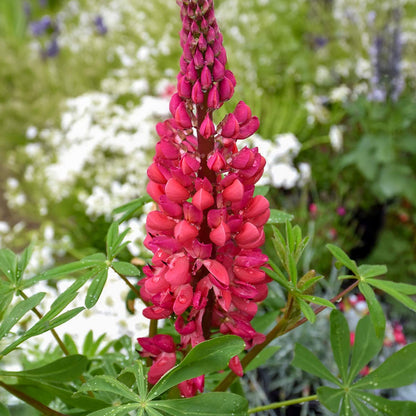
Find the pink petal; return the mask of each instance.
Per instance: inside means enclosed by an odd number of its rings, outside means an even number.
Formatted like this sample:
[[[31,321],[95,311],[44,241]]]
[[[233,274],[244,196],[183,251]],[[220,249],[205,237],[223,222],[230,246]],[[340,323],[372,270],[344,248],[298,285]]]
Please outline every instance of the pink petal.
[[[201,188],[196,192],[192,198],[192,204],[202,211],[210,207],[215,203],[214,198],[211,193],[207,192],[205,189]]]
[[[188,190],[176,179],[172,178],[167,181],[165,188],[165,191],[167,198],[173,202],[180,203],[181,203],[187,199],[188,199],[190,195]]]
[[[204,260],[202,263],[207,269],[215,278],[217,280],[224,285],[227,286],[229,285],[229,277],[228,272],[224,266],[219,262],[215,260]]]

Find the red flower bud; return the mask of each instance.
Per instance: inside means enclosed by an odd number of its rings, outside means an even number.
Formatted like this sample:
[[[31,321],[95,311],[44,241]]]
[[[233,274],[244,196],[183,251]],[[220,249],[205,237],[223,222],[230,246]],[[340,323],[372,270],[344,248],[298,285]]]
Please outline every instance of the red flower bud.
[[[190,195],[188,190],[177,180],[174,178],[172,178],[167,181],[165,188],[165,191],[166,195],[170,200],[174,202],[181,203],[187,199],[188,199]]]
[[[207,139],[211,137],[214,133],[215,135],[215,127],[208,113],[204,120],[201,124],[199,131],[202,136]]]
[[[211,193],[207,192],[205,189],[201,188],[196,192],[192,198],[192,204],[202,211],[212,206],[215,202],[213,197]]]

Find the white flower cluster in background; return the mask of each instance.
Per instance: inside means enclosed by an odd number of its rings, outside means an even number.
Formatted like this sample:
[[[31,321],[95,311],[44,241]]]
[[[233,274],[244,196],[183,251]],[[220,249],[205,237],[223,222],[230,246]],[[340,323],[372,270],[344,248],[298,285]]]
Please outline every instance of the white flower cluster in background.
[[[263,175],[257,184],[260,185],[271,185],[277,188],[291,189],[297,186],[302,186],[309,181],[311,173],[310,165],[306,163],[301,163],[296,167],[293,161],[301,149],[301,145],[296,136],[290,133],[276,135],[272,140],[267,140],[256,134],[252,136],[249,140],[251,147],[258,147],[260,153],[266,160],[265,170]]]

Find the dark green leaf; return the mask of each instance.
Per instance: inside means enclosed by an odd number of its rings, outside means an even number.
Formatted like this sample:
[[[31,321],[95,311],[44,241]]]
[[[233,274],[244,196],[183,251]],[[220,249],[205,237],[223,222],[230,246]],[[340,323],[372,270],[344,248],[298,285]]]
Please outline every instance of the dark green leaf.
[[[381,349],[383,342],[382,338],[377,338],[374,327],[369,316],[368,315],[360,319],[356,328],[354,343],[352,350],[352,355],[347,383],[349,386],[351,383],[358,374]]]
[[[383,311],[381,306],[376,297],[373,290],[368,284],[364,282],[360,282],[358,287],[360,291],[364,296],[366,300],[369,310],[371,319],[376,332],[376,334],[379,339],[383,339],[385,330],[386,323],[386,319]]]
[[[37,381],[56,382],[63,382],[75,380],[86,370],[88,362],[87,358],[81,355],[73,355],[61,358],[51,363],[38,368],[24,371],[0,371],[0,375],[32,379]]]
[[[98,301],[108,277],[108,268],[100,270],[94,278],[89,287],[87,293],[85,301],[85,306],[89,309],[93,307]]]
[[[345,381],[347,377],[347,373],[350,354],[350,335],[347,321],[341,311],[333,310],[330,315],[330,340],[334,358],[340,373],[341,379]]]
[[[287,221],[291,221],[294,217],[293,215],[276,209],[271,209],[270,212],[270,216],[267,222],[269,224],[277,224],[286,223]]]
[[[281,347],[279,346],[272,346],[264,349],[259,353],[258,353],[252,361],[248,364],[244,370],[246,372],[251,371],[261,366],[278,351]]]
[[[296,344],[295,349],[295,354],[293,362],[292,360],[292,365],[301,369],[320,378],[327,380],[339,386],[341,386],[340,382],[322,363],[315,355],[306,348],[299,344]]]
[[[414,383],[416,380],[416,342],[405,346],[385,360],[378,368],[362,379],[355,383],[354,387],[366,389],[382,389],[402,387]]]
[[[144,398],[147,394],[148,389],[147,388],[147,380],[145,376],[143,366],[141,362],[137,360],[136,360],[133,365],[124,369],[123,370],[120,374],[121,375],[127,372],[128,373],[132,373],[135,377],[138,390],[140,396]]]
[[[13,387],[35,398],[45,404],[49,404],[51,400],[57,397],[64,403],[69,406],[90,411],[101,409],[109,405],[108,403],[88,396],[84,396],[74,395],[74,391],[71,389],[60,387],[37,380],[26,379],[24,384],[21,383],[12,385]]]
[[[396,284],[393,282],[374,279],[367,279],[367,283],[379,289],[384,291],[396,299],[410,309],[416,312],[416,302],[407,296],[403,294],[396,289]]]
[[[0,269],[11,283],[16,283],[17,261],[17,256],[10,250],[6,248],[0,250]]]
[[[358,397],[364,401],[365,403],[370,405],[384,414],[382,415],[395,416],[412,416],[416,415],[416,402],[410,401],[394,401],[366,392],[358,390],[354,390],[354,396]],[[370,415],[374,415],[373,411]]]
[[[315,271],[312,270],[304,275],[299,281],[297,287],[303,292],[304,292],[309,288],[314,285],[325,276],[320,275],[316,276],[315,275]]]
[[[132,264],[127,262],[113,262],[111,266],[116,272],[122,275],[127,276],[139,276],[141,273],[139,269]]]
[[[0,339],[4,337],[17,322],[29,311],[39,304],[46,294],[45,292],[40,292],[18,303],[3,320],[0,326]]]
[[[148,405],[145,410],[147,416],[165,416],[165,415],[161,413],[157,410],[151,407],[151,405]]]
[[[71,354],[76,355],[74,354],[78,354],[78,349],[73,339],[70,334],[65,333],[64,336],[63,340],[65,345],[70,353]]]
[[[231,393],[215,392],[213,393],[205,393],[195,397],[184,399],[154,401],[149,404],[151,407],[162,410],[173,416],[247,416],[248,402],[244,397]]]
[[[358,267],[358,268],[360,275],[363,279],[371,278],[372,277],[379,276],[383,275],[387,273],[387,267],[384,265],[362,265]]]
[[[341,262],[344,266],[350,270],[357,276],[359,276],[359,271],[355,261],[350,259],[346,253],[343,250],[336,246],[331,244],[327,244],[326,246],[327,248],[335,258]]]
[[[316,320],[316,316],[313,310],[310,305],[307,304],[301,297],[297,297],[296,300],[297,301],[302,312],[307,319],[312,323],[314,323]]]
[[[162,377],[149,393],[148,399],[151,400],[160,395],[167,390],[183,381],[187,380],[212,372],[224,369],[228,364],[231,358],[237,355],[243,350],[245,345],[243,340],[239,337],[231,335],[227,335],[205,341],[195,346],[186,356],[179,365],[176,366]]]
[[[317,391],[319,402],[323,404],[327,408],[334,413],[338,413],[340,407],[341,401],[345,393],[344,389],[337,389],[324,386],[318,388]]]
[[[131,401],[138,403],[141,401],[140,397],[125,385],[116,379],[112,377],[105,375],[100,375],[94,377],[86,382],[79,388],[78,392],[99,391],[109,392],[123,397]]]

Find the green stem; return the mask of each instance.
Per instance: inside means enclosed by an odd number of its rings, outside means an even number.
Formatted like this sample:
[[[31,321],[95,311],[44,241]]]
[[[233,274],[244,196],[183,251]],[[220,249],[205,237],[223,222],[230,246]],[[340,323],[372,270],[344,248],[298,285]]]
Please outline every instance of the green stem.
[[[11,394],[38,410],[45,416],[68,416],[64,414],[56,411],[48,407],[42,403],[38,401],[17,389],[12,386],[0,381],[0,387],[2,387]]]
[[[69,356],[70,354],[64,343],[54,329],[51,329],[50,331],[57,342],[64,355]],[[43,317],[42,313],[35,307],[31,309],[36,315],[39,319],[42,319]],[[20,289],[19,293],[25,300],[28,299],[27,295],[21,290]]]
[[[256,345],[247,353],[241,361],[242,367],[245,368],[272,340],[289,332],[308,321],[305,317],[299,320],[293,325],[289,326],[289,321],[287,317],[291,315],[288,307],[285,316],[279,320],[275,327],[267,334],[264,342]],[[232,370],[216,387],[214,391],[226,391],[227,389],[232,383],[237,376]],[[340,300],[344,296],[355,288],[359,284],[359,280],[357,280],[343,291],[329,301],[334,303]],[[314,310],[315,315],[317,315],[328,307],[321,306]]]
[[[113,267],[112,270],[120,276],[120,277],[127,285],[135,294],[140,300],[141,298],[140,291],[138,290],[136,286],[131,283],[127,278],[127,277],[117,272]]]
[[[316,400],[318,399],[317,395],[310,395],[312,396],[303,397],[280,402],[273,403],[271,404],[250,409],[248,411],[249,414],[267,410],[279,408],[289,406],[291,405],[303,403]]]

